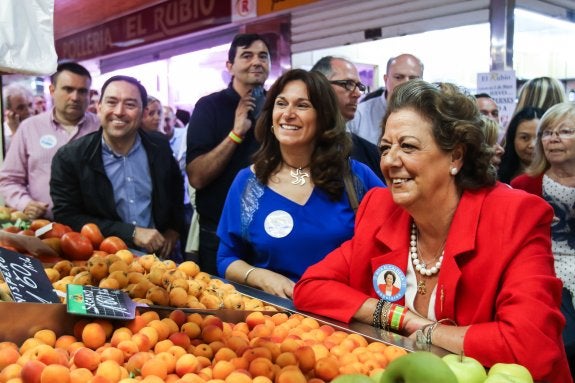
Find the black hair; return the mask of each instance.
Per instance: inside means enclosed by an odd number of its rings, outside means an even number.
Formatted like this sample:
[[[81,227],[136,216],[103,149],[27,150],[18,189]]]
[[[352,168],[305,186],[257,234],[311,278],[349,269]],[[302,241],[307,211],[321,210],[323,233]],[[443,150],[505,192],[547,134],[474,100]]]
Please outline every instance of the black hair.
[[[246,48],[256,41],[262,41],[266,47],[269,53],[270,51],[269,44],[261,35],[257,34],[237,34],[232,41],[232,42],[228,51],[228,60],[231,64],[234,62],[238,47]]]
[[[384,280],[386,280],[387,275],[391,275],[393,279],[393,283],[395,283],[396,279],[396,274],[389,270],[384,273]]]
[[[147,92],[144,86],[136,79],[132,77],[123,75],[117,75],[111,77],[107,80],[106,80],[101,89],[101,95],[103,96],[106,89],[110,83],[118,81],[124,81],[134,85],[137,87],[140,93],[142,104],[142,108],[145,108],[147,105],[148,97]],[[101,103],[102,98],[100,98]]]
[[[55,85],[60,74],[64,71],[68,71],[81,76],[87,77],[91,81],[92,79],[89,71],[83,66],[75,62],[65,62],[58,65],[55,73],[51,77],[51,83]]]
[[[492,97],[487,93],[478,93],[477,95],[476,93],[474,97],[477,99],[478,98],[487,98],[492,99]]]
[[[509,123],[505,136],[504,152],[498,171],[498,179],[504,183],[510,183],[512,178],[514,177],[521,167],[520,159],[515,149],[515,137],[520,124],[525,121],[530,121],[534,119],[541,119],[544,113],[544,109],[533,107],[525,107],[518,111],[513,117]]]

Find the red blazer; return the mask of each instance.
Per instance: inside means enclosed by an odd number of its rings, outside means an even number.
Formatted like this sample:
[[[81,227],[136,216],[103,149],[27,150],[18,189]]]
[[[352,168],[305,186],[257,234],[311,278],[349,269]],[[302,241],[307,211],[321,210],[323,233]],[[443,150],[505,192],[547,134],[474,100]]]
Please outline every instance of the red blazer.
[[[518,176],[513,179],[510,184],[514,188],[524,190],[532,194],[537,195],[541,197],[543,193],[542,187],[543,181],[543,173],[540,175],[535,177],[524,174]]]
[[[553,215],[551,207],[540,198],[498,183],[495,187],[464,192],[454,216],[445,246],[443,263],[439,275],[435,306],[436,319],[449,318],[463,326],[471,325],[464,339],[464,352],[488,367],[498,362],[522,364],[530,370],[536,380],[555,382],[572,382],[561,339],[565,321],[560,311],[562,283],[555,276],[550,236],[550,225]],[[411,217],[404,209],[394,203],[388,189],[376,188],[366,194],[357,213],[355,236],[305,272],[294,289],[294,304],[298,309],[348,322],[367,298],[378,298],[371,282],[375,269],[384,264],[394,264],[406,273],[407,267]],[[403,299],[396,303],[405,304]]]

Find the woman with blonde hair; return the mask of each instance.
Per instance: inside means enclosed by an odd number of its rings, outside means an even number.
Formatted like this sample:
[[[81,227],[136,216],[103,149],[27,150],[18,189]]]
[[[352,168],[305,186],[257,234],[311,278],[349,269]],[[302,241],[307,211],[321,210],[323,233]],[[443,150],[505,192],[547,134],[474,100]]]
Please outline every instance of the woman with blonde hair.
[[[489,118],[482,114],[482,118],[484,125],[484,130],[485,140],[488,146],[493,149],[493,155],[491,159],[492,164],[497,170],[501,162],[502,157],[504,153],[504,148],[498,143],[499,126],[497,122]]]
[[[548,77],[537,77],[526,82],[521,88],[518,95],[518,101],[514,113],[515,114],[519,111],[528,106],[540,108],[545,112],[548,109],[553,105],[567,101],[566,99],[565,90],[561,82],[554,78]]]

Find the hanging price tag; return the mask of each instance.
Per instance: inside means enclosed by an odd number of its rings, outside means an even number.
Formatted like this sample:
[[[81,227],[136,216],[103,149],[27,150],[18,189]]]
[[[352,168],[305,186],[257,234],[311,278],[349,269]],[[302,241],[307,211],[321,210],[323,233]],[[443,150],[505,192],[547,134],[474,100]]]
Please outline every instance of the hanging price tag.
[[[0,271],[10,290],[12,297],[15,302],[61,303],[59,298],[55,292],[52,285],[45,272],[42,264],[39,260],[32,257],[0,248]]]

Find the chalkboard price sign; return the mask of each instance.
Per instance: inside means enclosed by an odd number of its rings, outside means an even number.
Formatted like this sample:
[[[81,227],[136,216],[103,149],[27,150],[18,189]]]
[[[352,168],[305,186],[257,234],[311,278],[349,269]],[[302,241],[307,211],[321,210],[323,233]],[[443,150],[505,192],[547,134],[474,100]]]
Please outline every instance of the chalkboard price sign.
[[[101,288],[93,286],[88,286],[67,284],[67,311],[72,314],[114,319],[133,319],[135,316],[136,303],[132,301],[126,293],[120,290]]]
[[[7,283],[14,301],[19,302],[61,303],[59,298],[53,289],[53,287],[45,272],[42,264],[38,259],[1,248],[0,249],[0,272]]]

